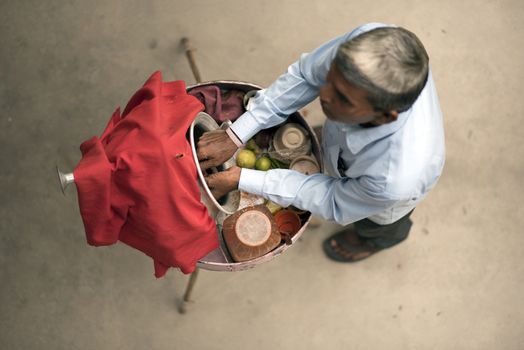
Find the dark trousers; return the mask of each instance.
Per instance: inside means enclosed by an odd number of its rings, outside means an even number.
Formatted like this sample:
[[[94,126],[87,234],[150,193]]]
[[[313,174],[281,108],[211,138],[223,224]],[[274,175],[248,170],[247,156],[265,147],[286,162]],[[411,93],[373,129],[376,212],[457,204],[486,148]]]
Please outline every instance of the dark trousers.
[[[413,211],[412,210],[402,218],[393,223],[385,225],[379,225],[368,219],[365,219],[355,222],[354,225],[357,234],[363,242],[370,245],[374,248],[381,249],[388,248],[401,242],[407,238],[412,224],[410,217]]]

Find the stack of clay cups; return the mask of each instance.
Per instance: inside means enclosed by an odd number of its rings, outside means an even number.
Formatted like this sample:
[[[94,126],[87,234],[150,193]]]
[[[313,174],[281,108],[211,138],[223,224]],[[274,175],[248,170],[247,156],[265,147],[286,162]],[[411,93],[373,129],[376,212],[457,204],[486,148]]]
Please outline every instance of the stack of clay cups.
[[[274,135],[272,144],[275,152],[279,159],[287,163],[289,163],[297,157],[309,154],[311,147],[311,141],[305,129],[297,123],[287,123],[279,128]]]

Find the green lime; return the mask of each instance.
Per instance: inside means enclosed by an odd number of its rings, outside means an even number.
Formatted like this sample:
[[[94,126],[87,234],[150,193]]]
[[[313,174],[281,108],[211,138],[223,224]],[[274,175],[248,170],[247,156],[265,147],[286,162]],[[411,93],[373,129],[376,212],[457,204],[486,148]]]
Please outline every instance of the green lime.
[[[271,201],[272,200],[267,200],[267,202],[265,204],[268,209],[269,209],[272,214],[274,214],[277,212],[282,209],[282,207],[276,203]]]
[[[246,149],[239,151],[236,158],[236,162],[239,167],[246,168],[250,168],[250,169],[254,168],[256,161],[256,156],[254,152],[250,150]]]
[[[245,148],[250,150],[254,152],[257,156],[261,154],[262,150],[260,148],[256,143],[254,140],[255,139],[250,139],[246,144]]]
[[[250,139],[246,144],[246,148],[255,152],[258,150],[259,150],[259,148],[254,139]]]
[[[271,165],[271,161],[268,157],[262,156],[256,160],[255,167],[258,170],[266,171],[270,169],[272,164]]]

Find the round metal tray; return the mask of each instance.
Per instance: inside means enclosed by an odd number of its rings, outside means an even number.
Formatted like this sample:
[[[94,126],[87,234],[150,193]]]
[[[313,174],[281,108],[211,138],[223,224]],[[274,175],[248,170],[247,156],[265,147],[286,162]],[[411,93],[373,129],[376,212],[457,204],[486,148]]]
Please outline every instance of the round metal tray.
[[[220,232],[219,232],[220,247],[216,249],[208,254],[197,263],[198,268],[215,271],[240,271],[250,269],[260,264],[270,261],[284,252],[296,242],[305,230],[311,218],[311,213],[306,213],[304,222],[300,230],[293,236],[291,246],[283,242],[276,248],[268,253],[255,259],[243,262],[234,262],[230,256],[224,241]],[[245,82],[221,80],[219,81],[211,81],[201,83],[187,87],[188,92],[197,87],[210,86],[216,86],[225,91],[232,90],[237,90],[247,92],[254,90],[260,90],[261,86]],[[312,156],[314,156],[320,166],[321,171],[323,171],[323,165],[320,145],[315,133],[298,111],[289,116],[288,121],[298,123],[306,129],[311,137],[312,145]],[[220,223],[223,221],[224,217],[217,219],[217,226],[220,231],[221,229]]]

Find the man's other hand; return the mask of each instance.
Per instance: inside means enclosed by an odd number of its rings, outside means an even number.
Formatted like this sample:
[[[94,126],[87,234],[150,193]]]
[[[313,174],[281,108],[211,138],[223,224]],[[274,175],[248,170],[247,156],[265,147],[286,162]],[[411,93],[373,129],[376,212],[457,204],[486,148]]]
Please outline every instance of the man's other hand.
[[[217,200],[226,194],[238,188],[239,180],[240,178],[241,168],[234,166],[224,171],[209,175],[205,177],[206,182],[213,195]]]
[[[219,166],[232,157],[237,149],[238,148],[224,130],[216,130],[204,133],[197,143],[197,156],[202,170],[205,170],[209,168]]]

